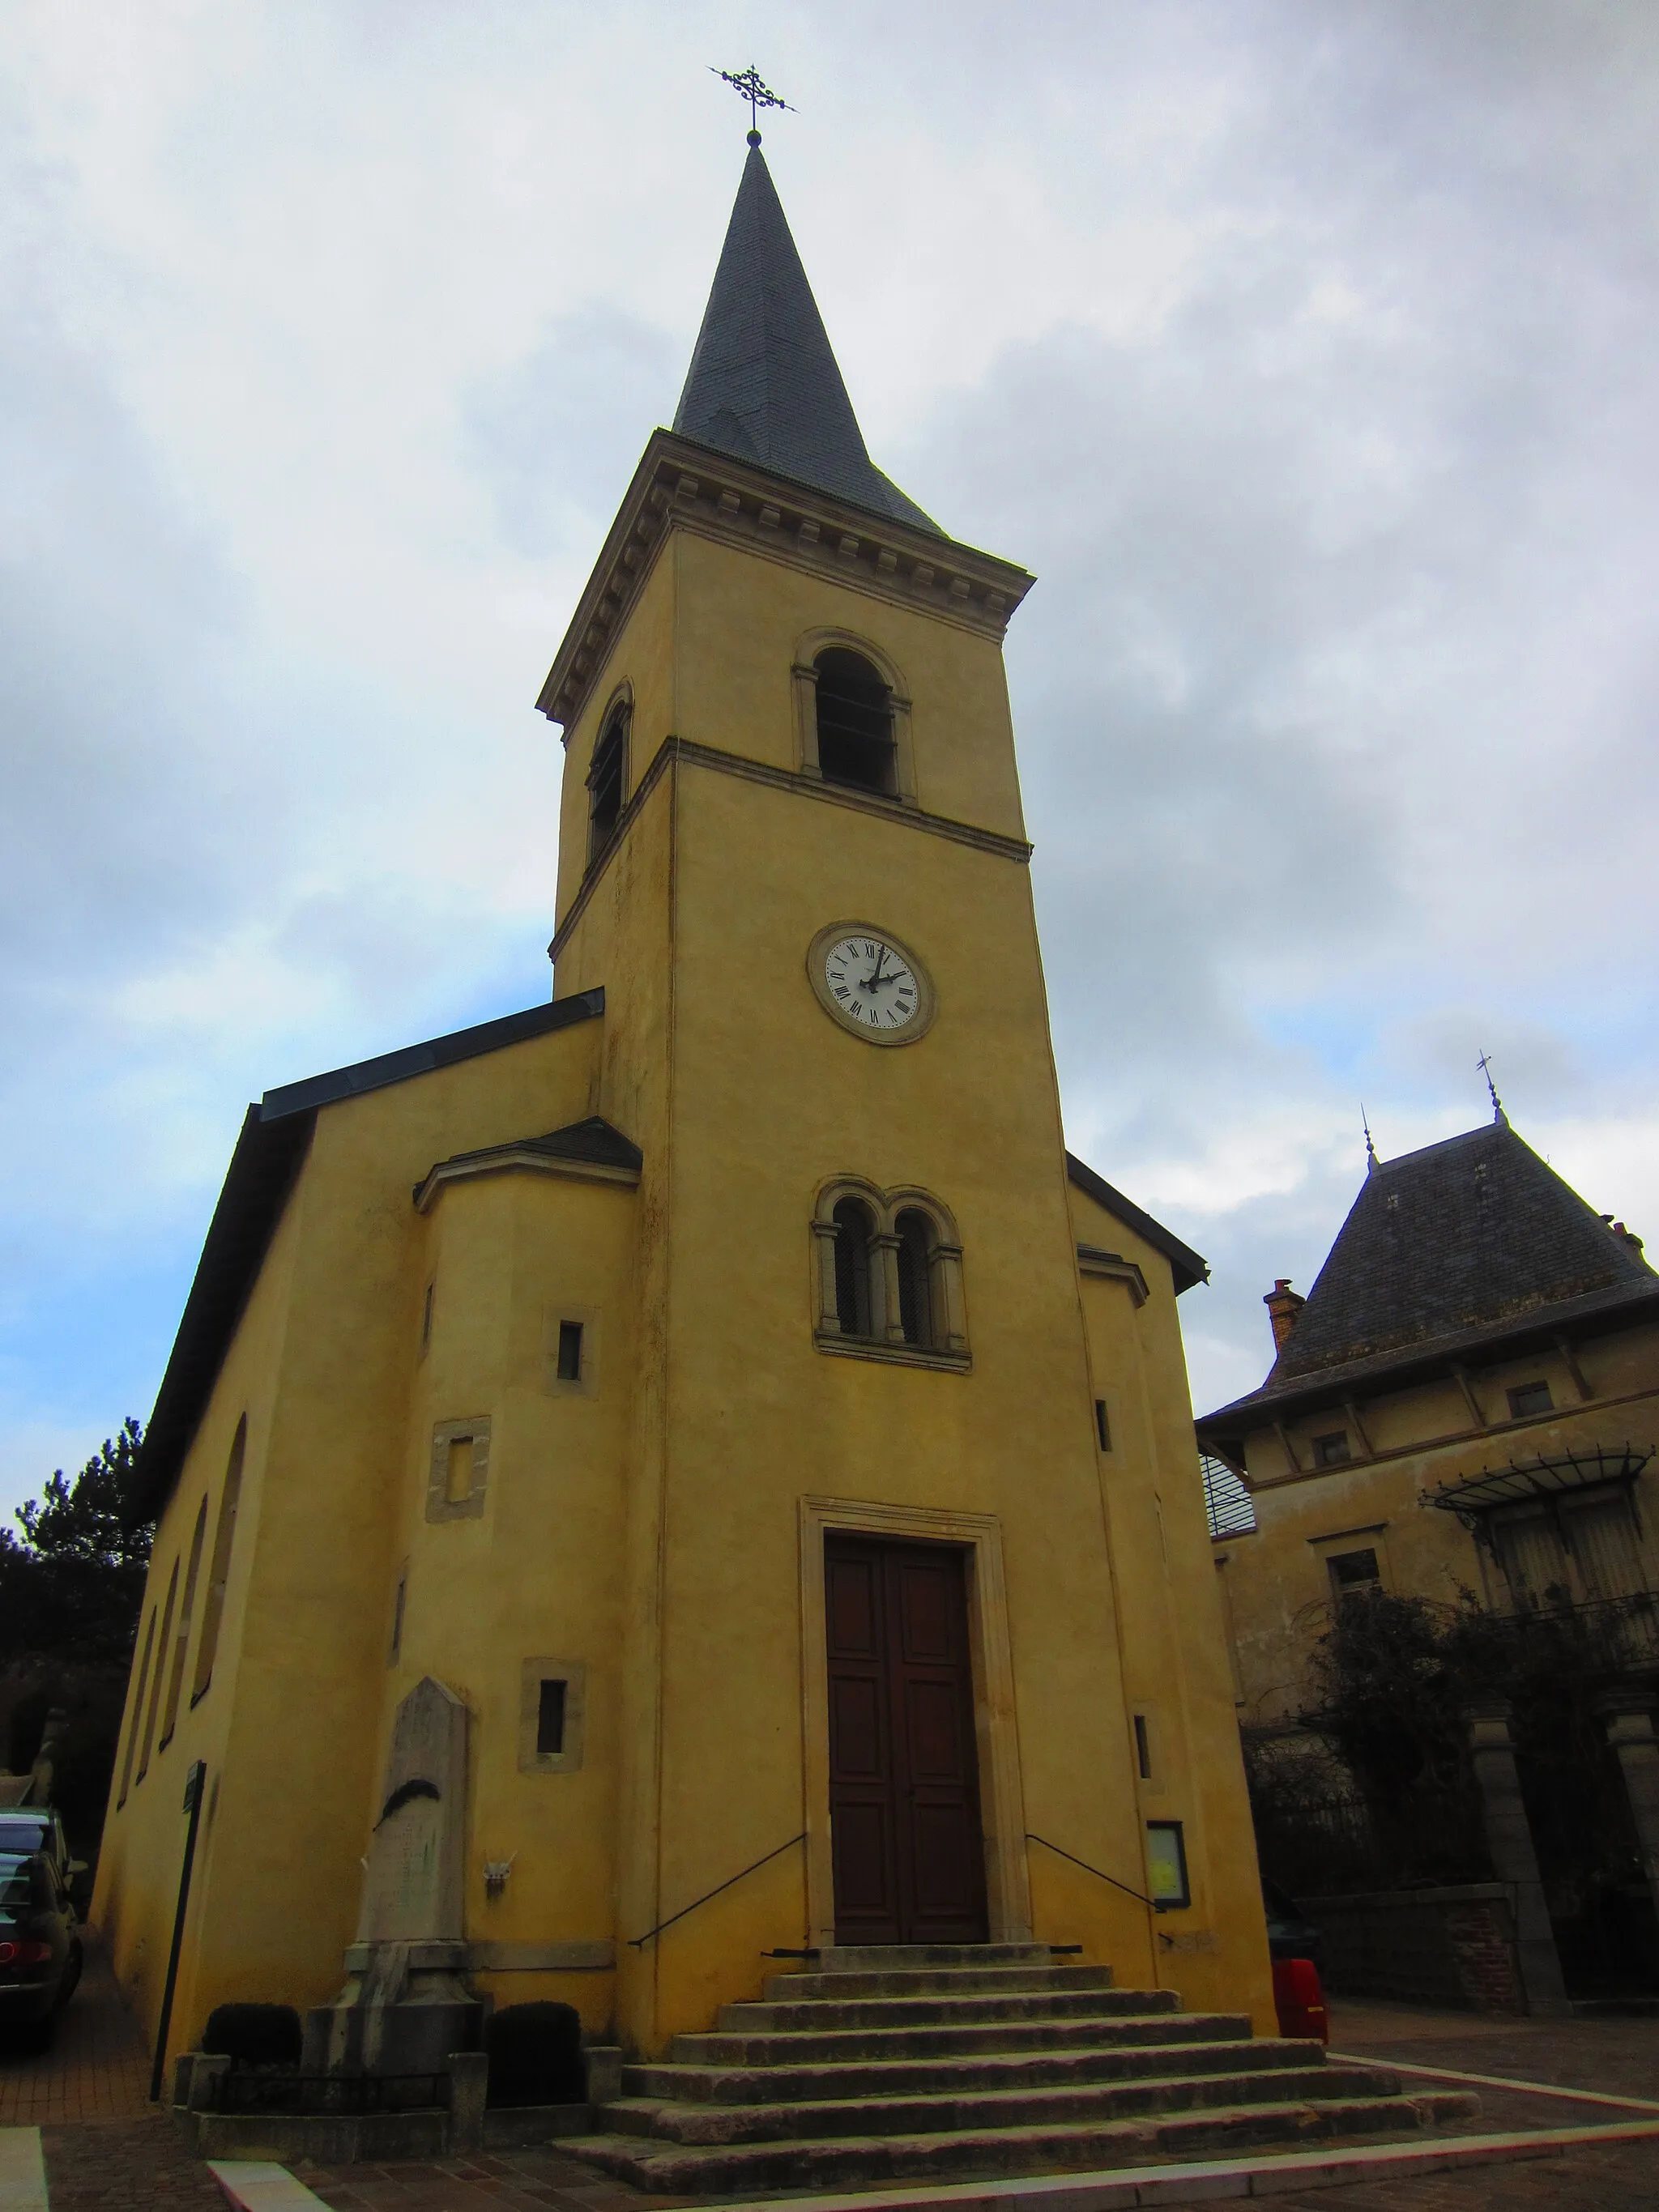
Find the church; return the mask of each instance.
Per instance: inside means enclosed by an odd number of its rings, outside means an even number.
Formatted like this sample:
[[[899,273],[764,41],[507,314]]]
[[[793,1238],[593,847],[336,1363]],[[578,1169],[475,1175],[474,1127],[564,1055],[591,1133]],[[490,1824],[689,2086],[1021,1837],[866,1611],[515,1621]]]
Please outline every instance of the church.
[[[949,536],[872,462],[755,134],[673,427],[651,434],[538,698],[565,749],[551,997],[527,1011],[269,1091],[246,1112],[153,1413],[140,1477],[158,1522],[93,1910],[159,2057],[191,2049],[218,2003],[278,2002],[307,2014],[319,2063],[409,2063],[362,2017],[421,2002],[449,2042],[468,2008],[553,1997],[578,2007],[589,2035],[647,2058],[758,1990],[772,1960],[844,1948],[1046,1944],[1133,1987],[1274,2025],[1263,1915],[1176,1302],[1206,1274],[1203,1260],[1065,1146],[1001,644],[1032,577]]]

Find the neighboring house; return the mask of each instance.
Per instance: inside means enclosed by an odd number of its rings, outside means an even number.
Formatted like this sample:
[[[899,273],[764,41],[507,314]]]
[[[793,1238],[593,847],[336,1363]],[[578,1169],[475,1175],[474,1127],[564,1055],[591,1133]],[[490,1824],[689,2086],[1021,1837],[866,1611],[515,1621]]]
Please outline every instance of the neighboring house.
[[[1198,1421],[1200,1448],[1243,1479],[1255,1523],[1211,1480],[1211,1520],[1243,1721],[1256,1727],[1290,1720],[1304,1705],[1312,1650],[1345,1595],[1376,1587],[1453,1604],[1467,1590],[1489,1608],[1600,1607],[1632,1665],[1659,1659],[1659,1642],[1644,1609],[1618,1603],[1658,1587],[1659,1278],[1643,1259],[1641,1239],[1591,1208],[1515,1133],[1498,1108],[1493,1123],[1386,1163],[1372,1158],[1365,1182],[1305,1302],[1281,1279],[1267,1296],[1279,1356],[1261,1388]]]

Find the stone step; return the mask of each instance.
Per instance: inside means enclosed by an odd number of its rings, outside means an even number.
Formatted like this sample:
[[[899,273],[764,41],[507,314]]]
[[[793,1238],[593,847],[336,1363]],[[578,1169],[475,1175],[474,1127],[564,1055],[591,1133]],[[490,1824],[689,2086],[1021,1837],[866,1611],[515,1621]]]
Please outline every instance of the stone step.
[[[1248,2021],[1238,2021],[1243,2033],[1218,2041],[1169,2039],[1095,2047],[1068,2046],[1047,2052],[990,2052],[922,2058],[900,2054],[875,2060],[751,2066],[704,2066],[656,2063],[625,2067],[621,2076],[623,2097],[681,2102],[736,2105],[878,2098],[947,2092],[965,2094],[1012,2088],[1040,2089],[1185,2074],[1206,2075],[1307,2066],[1313,2046],[1303,2040],[1248,2038]]]
[[[1046,1966],[1053,1963],[1053,1955],[1048,1944],[1032,1943],[987,1944],[951,1944],[826,1947],[813,1955],[814,1966],[807,1970],[828,1972],[961,1966],[1034,1965]]]
[[[1105,1989],[1052,1992],[980,1993],[863,1998],[800,2003],[744,2000],[722,2004],[716,2015],[716,2027],[729,2032],[827,2031],[842,2027],[967,2024],[990,2021],[1178,2014],[1182,2006],[1176,1992]]]
[[[767,1975],[763,1984],[763,1998],[770,2002],[930,1995],[998,1994],[1105,1990],[1114,1987],[1112,1968],[1103,1966],[1010,1963],[1006,1965],[941,1966],[827,1972],[819,1972]]]
[[[770,2066],[875,2059],[926,2058],[1136,2045],[1162,2041],[1249,2039],[1251,2027],[1248,2015],[1161,2014],[1079,2014],[1066,2017],[860,2027],[819,2032],[680,2033],[672,2038],[668,2056],[671,2063],[702,2066]]]
[[[1463,2094],[1260,2104],[1079,2125],[1017,2127],[902,2136],[797,2139],[792,2142],[704,2146],[663,2143],[615,2134],[562,2140],[561,2151],[647,2191],[666,2195],[830,2189],[870,2183],[930,2182],[946,2176],[1024,2176],[1042,2172],[1108,2168],[1158,2160],[1223,2156],[1266,2146],[1291,2147],[1353,2135],[1397,2137],[1478,2111],[1478,2100]]]
[[[933,2094],[817,2100],[809,2103],[718,2105],[624,2096],[601,2107],[599,2118],[607,2130],[696,2146],[846,2137],[894,2136],[1079,2126],[1135,2117],[1292,2101],[1317,2103],[1398,2094],[1398,2078],[1362,2069],[1307,2063],[1301,2067],[1231,2071],[1224,2075],[1182,2075],[1038,2089],[1023,2086],[989,2091],[962,2090]]]

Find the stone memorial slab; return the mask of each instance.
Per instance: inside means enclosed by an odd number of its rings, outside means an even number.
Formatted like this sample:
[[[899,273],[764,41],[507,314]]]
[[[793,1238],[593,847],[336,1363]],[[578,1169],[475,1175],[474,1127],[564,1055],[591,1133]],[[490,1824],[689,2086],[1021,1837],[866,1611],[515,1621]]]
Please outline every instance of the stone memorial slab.
[[[464,1894],[468,1711],[465,1703],[444,1685],[427,1676],[405,1697],[396,1715],[383,1785],[381,1805],[367,1852],[356,1939],[346,1954],[347,1981],[332,2006],[313,2009],[307,2022],[305,2064],[314,2070],[387,2074],[440,2072],[449,2053],[477,2047],[484,2009],[465,1983]]]

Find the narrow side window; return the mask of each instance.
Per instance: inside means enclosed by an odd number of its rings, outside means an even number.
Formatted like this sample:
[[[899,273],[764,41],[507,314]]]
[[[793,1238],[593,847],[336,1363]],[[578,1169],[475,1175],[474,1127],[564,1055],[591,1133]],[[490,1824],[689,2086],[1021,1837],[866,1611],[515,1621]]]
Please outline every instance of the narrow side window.
[[[218,1512],[200,1642],[191,1690],[192,1707],[204,1695],[210,1683],[222,1619],[228,1577],[239,1506],[246,1449],[246,1415],[240,1420],[231,1449]]]
[[[145,1696],[157,1623],[156,1610],[152,1607],[146,1632],[129,1727],[118,1807],[125,1803],[131,1786],[137,1742],[142,1725]]]
[[[175,1559],[172,1568],[156,1651],[142,1746],[135,1780],[141,1783],[148,1771],[161,1698],[165,1664],[179,1590],[179,1561]]]
[[[168,1674],[160,1744],[163,1748],[173,1736],[176,1726],[206,1529],[207,1500],[204,1495],[199,1505],[192,1534],[182,1601]]]

